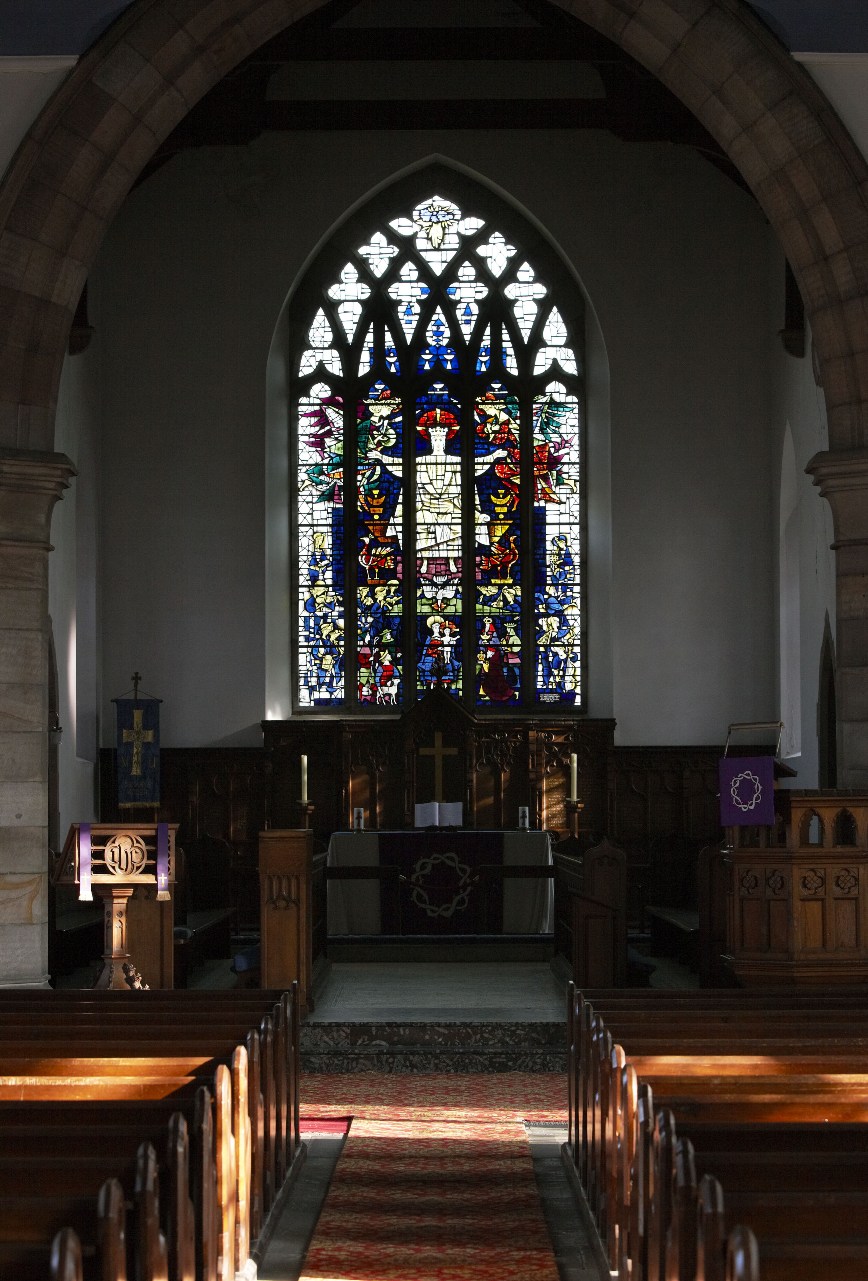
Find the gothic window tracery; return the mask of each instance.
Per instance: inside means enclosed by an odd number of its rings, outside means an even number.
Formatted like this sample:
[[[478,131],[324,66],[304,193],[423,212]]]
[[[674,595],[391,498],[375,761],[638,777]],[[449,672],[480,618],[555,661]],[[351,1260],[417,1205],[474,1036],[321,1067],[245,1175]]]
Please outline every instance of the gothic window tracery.
[[[430,189],[396,204],[384,218],[345,226],[310,269],[291,308],[292,439],[294,443],[294,590],[299,619],[294,644],[297,711],[394,711],[437,684],[478,712],[579,708],[583,698],[582,536],[583,512],[583,344],[581,299],[574,284],[559,279],[552,249],[514,217],[481,216],[470,194],[459,198]]]

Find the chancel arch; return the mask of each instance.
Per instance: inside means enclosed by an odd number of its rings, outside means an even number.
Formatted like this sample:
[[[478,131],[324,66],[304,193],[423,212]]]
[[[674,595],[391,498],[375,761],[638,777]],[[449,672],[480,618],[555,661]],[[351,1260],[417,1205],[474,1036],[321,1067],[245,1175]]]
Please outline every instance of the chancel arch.
[[[24,559],[34,607],[26,631],[37,648],[45,643],[44,577],[48,553],[50,508],[70,477],[69,462],[52,454],[58,386],[71,320],[90,264],[112,219],[155,150],[207,90],[259,45],[325,5],[289,0],[225,0],[208,6],[176,4],[175,0],[138,0],[87,54],[31,129],[5,178],[0,196],[0,254],[7,325],[0,341],[0,440],[5,448],[0,485],[3,489],[4,589],[12,601],[17,567]],[[868,674],[861,583],[865,558],[868,408],[863,392],[864,336],[868,290],[864,250],[868,234],[866,164],[817,89],[748,9],[732,0],[569,0],[559,6],[612,39],[671,88],[718,140],[760,202],[795,271],[806,302],[829,414],[831,450],[815,461],[814,476],[835,510],[841,620],[836,639],[841,660],[842,782],[858,785],[868,779],[868,734],[863,693]],[[19,808],[14,784],[4,796],[5,829],[7,866],[30,867],[41,858],[45,789],[44,767],[36,764],[27,813]],[[46,731],[44,675],[34,682],[32,653],[24,644],[8,645],[10,686],[27,692],[26,706],[14,725],[23,749]],[[25,948],[25,970],[34,974],[39,965]]]

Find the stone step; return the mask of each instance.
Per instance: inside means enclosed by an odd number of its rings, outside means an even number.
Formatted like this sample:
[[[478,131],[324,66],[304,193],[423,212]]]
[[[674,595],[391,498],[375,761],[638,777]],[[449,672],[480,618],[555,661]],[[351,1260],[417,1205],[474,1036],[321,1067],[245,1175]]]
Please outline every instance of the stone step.
[[[325,1022],[304,1024],[301,1030],[300,1053],[302,1071],[320,1073],[393,1072],[397,1073],[462,1072],[562,1072],[566,1070],[565,1028],[563,1022],[501,1022],[464,1020],[428,1022]]]

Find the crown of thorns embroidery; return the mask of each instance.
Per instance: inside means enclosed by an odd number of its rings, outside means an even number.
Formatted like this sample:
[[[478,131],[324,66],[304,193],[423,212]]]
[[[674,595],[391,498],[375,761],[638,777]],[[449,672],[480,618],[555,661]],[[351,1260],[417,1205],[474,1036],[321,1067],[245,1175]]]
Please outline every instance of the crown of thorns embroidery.
[[[735,806],[743,812],[748,812],[756,807],[762,797],[762,786],[759,778],[749,771],[745,771],[733,777],[730,787],[731,798]]]
[[[416,864],[410,879],[413,886],[411,897],[413,904],[429,916],[447,918],[467,908],[470,892],[472,887],[471,868],[466,864],[459,862],[457,855],[453,851],[442,854],[436,854],[420,859]],[[430,878],[437,864],[451,868],[456,874],[457,882],[451,901],[445,901],[438,904],[431,901],[425,882]]]

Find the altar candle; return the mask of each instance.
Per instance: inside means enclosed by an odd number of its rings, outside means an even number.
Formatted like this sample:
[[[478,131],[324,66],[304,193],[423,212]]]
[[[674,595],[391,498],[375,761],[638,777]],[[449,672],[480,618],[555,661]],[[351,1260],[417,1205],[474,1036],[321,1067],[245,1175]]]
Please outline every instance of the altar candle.
[[[570,758],[570,794],[569,798],[572,802],[577,800],[577,753],[571,753]]]
[[[91,837],[91,824],[81,824],[79,828],[79,900],[93,901],[91,883],[92,848]]]
[[[301,755],[301,804],[308,804],[308,776],[307,772],[308,764],[308,760],[307,755]]]
[[[168,823],[158,823],[157,828],[157,900],[164,901],[169,899],[168,860]]]

